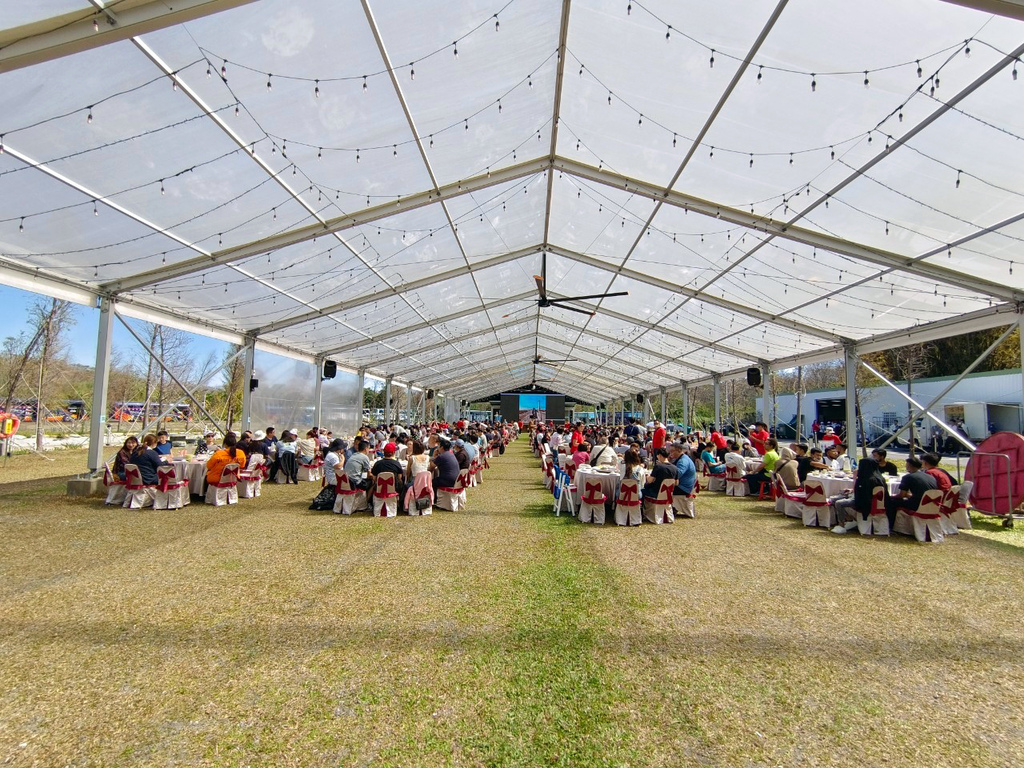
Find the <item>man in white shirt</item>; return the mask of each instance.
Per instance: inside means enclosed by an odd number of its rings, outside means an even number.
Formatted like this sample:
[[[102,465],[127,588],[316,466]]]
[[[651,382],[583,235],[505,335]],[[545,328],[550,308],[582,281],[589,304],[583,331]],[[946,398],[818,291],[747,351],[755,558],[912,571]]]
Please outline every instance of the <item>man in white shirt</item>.
[[[596,467],[601,467],[605,466],[616,467],[618,464],[618,456],[613,449],[608,444],[607,436],[601,434],[596,439],[596,443],[590,453],[590,465]]]
[[[549,438],[549,445],[552,451],[553,452],[557,453],[559,447],[563,441],[562,431],[558,427]]]

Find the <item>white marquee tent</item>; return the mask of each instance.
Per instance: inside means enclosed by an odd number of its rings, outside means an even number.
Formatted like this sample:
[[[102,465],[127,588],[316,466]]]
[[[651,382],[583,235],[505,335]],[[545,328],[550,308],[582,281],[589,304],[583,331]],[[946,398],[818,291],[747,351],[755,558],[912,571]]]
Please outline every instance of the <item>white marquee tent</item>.
[[[157,320],[245,345],[250,370],[258,353],[283,354],[306,362],[310,397],[325,397],[313,367],[330,358],[349,373],[335,399],[356,402],[364,373],[444,393],[450,403],[549,379],[547,386],[590,402],[711,382],[755,366],[778,368],[1017,322],[1024,286],[1024,80],[1024,4],[1018,0],[867,0],[855,4],[833,0],[642,0],[376,0],[121,0],[5,2],[0,59],[0,282],[102,307],[96,389],[102,391],[114,314]],[[578,311],[539,305],[534,277],[545,261],[548,298],[628,291],[629,296],[571,302]],[[536,356],[573,362],[534,365]]]

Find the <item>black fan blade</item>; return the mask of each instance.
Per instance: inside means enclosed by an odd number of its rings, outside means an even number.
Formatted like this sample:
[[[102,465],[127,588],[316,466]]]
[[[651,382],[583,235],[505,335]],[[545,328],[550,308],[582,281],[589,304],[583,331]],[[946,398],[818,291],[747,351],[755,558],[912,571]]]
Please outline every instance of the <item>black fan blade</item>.
[[[595,315],[596,313],[591,311],[575,308],[575,307],[558,304],[552,302],[551,305],[552,306],[562,309],[575,312],[589,316]]]
[[[607,297],[624,296],[628,295],[628,292],[615,292],[609,293],[557,298],[559,299],[551,299],[552,303],[568,301],[605,298]]]
[[[559,363],[575,361],[578,361],[578,359],[572,358],[556,359],[540,358],[538,357],[533,360],[534,365],[539,365]]]

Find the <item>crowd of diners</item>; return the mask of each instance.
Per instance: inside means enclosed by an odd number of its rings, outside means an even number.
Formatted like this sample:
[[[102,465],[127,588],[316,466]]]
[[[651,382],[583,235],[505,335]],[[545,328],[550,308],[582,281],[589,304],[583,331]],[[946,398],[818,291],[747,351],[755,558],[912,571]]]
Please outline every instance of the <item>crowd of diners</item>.
[[[832,426],[823,426],[815,445],[797,441],[781,446],[763,421],[727,435],[714,426],[707,430],[670,432],[656,419],[651,429],[631,418],[623,425],[534,423],[529,424],[532,448],[537,455],[565,453],[577,468],[582,465],[618,467],[621,477],[643,478],[642,492],[645,499],[656,495],[663,478],[676,479],[675,494],[690,495],[702,476],[710,481],[698,490],[724,490],[724,483],[712,483],[713,478],[724,478],[731,466],[741,475],[750,495],[774,500],[779,481],[790,492],[800,493],[808,476],[815,472],[836,473],[853,478],[853,488],[827,500],[836,510],[837,524],[830,530],[839,535],[857,529],[857,521],[870,515],[875,488],[882,487],[890,531],[900,510],[917,510],[927,490],[954,491],[962,505],[967,502],[958,481],[940,466],[941,456],[930,452],[907,458],[903,475],[881,447],[857,462]],[[890,495],[887,477],[900,477],[897,491]]]
[[[218,443],[215,432],[209,430],[195,443],[193,460],[205,460],[207,485],[220,482],[223,469],[231,463],[243,468],[251,465],[254,456],[261,455],[264,474],[268,482],[299,484],[302,467],[315,467],[322,478],[322,489],[311,508],[326,509],[333,506],[338,480],[343,475],[352,488],[370,491],[378,475],[388,471],[394,475],[400,500],[404,501],[406,488],[414,485],[420,473],[429,472],[432,488],[454,487],[462,469],[467,469],[486,452],[503,452],[508,442],[518,436],[518,425],[460,420],[452,424],[442,421],[405,425],[397,424],[362,426],[355,435],[345,438],[336,436],[326,428],[310,428],[305,430],[285,429],[279,437],[275,426],[269,426],[264,430],[236,432],[228,431]],[[157,485],[157,468],[174,459],[168,433],[163,430],[142,437],[128,436],[111,464],[111,472],[124,482],[128,463],[137,466],[144,486]]]

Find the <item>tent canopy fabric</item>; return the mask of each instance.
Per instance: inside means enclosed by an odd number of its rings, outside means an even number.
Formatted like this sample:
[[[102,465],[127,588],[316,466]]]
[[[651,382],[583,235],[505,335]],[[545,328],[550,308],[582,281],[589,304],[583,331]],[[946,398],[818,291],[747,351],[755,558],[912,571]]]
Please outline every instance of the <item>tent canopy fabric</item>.
[[[1015,322],[1024,291],[1023,81],[1024,11],[1018,2],[784,0],[780,1],[474,0],[470,2],[338,0],[187,0],[173,7],[145,0],[51,0],[13,6],[0,44],[0,281],[90,304],[105,296],[132,311],[210,333],[437,389],[467,399],[548,379],[547,387],[595,403],[638,391],[705,382],[766,363],[780,367]],[[593,315],[539,306],[535,280],[544,259],[550,298],[628,291],[628,296],[573,302]]]

